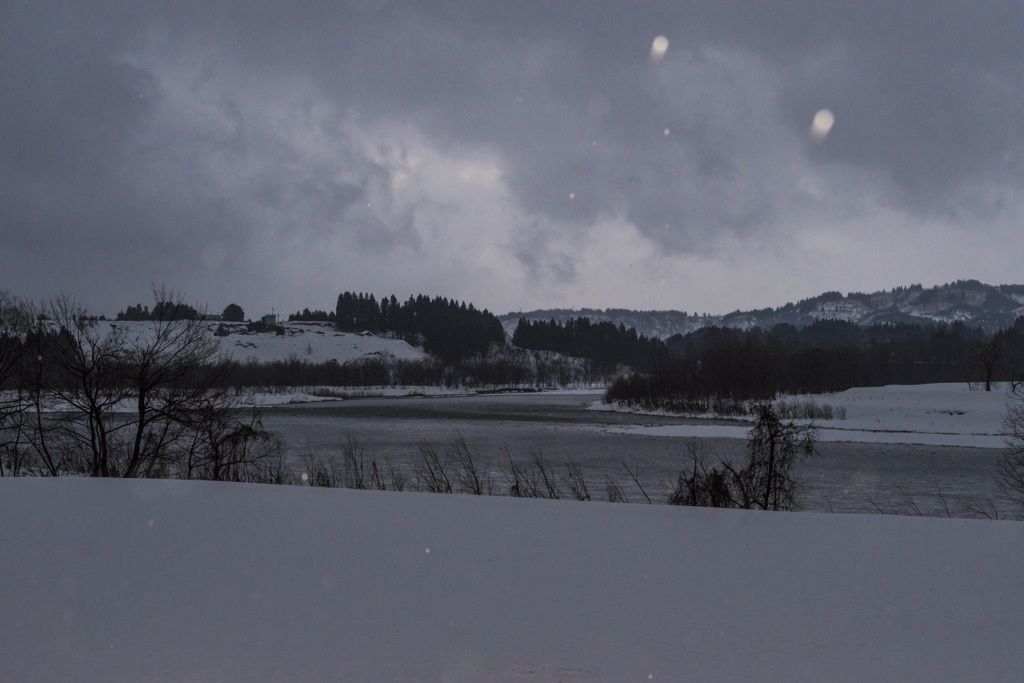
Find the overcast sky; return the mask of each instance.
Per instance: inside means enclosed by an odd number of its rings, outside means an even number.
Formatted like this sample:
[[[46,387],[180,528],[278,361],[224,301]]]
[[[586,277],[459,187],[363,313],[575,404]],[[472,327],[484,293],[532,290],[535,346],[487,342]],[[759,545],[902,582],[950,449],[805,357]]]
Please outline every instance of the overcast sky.
[[[216,312],[235,301],[250,315],[334,306],[339,291],[446,295],[500,312],[546,307],[623,307],[720,313],[784,303],[830,290],[865,291],[974,278],[994,284],[1024,282],[1024,5],[1018,2],[849,1],[481,2],[100,0],[7,2],[0,4],[0,286],[28,299],[70,291],[97,313],[113,314],[133,302],[149,303],[151,283],[173,286]],[[835,125],[811,126],[822,109],[830,110]]]

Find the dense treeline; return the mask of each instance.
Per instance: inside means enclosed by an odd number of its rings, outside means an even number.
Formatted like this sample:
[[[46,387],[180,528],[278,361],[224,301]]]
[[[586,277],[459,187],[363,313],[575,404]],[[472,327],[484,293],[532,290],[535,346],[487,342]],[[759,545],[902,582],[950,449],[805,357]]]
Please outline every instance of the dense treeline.
[[[635,328],[626,329],[623,324],[616,325],[607,321],[595,323],[584,317],[578,317],[563,324],[553,319],[549,321],[531,321],[521,318],[512,339],[514,345],[523,349],[552,351],[570,356],[590,359],[603,368],[613,368],[618,365],[627,365],[638,371],[645,372],[652,371],[666,354],[666,347],[660,340],[647,338],[643,335],[638,335]]]
[[[416,345],[422,344],[425,351],[445,361],[452,361],[486,353],[492,344],[502,344],[505,340],[504,332],[499,320],[487,310],[478,310],[472,305],[438,296],[432,299],[421,294],[402,303],[394,295],[377,300],[372,294],[345,292],[339,295],[335,314],[338,329],[347,332],[369,331],[375,333],[387,333]]]
[[[312,311],[305,307],[301,312],[297,312],[288,316],[288,322],[325,322],[336,323],[336,313],[333,311],[328,312],[317,309]]]
[[[517,388],[554,388],[575,385],[605,384],[613,378],[586,361],[542,352],[520,351],[506,347],[502,352],[445,362],[435,359],[416,361],[371,357],[344,363],[333,361],[312,364],[295,357],[285,361],[232,363],[226,380],[229,386],[240,388],[264,388],[298,386],[343,387],[412,386],[458,387],[480,389]]]
[[[739,401],[770,398],[783,393],[815,393],[841,391],[852,387],[943,382],[986,382],[1009,379],[1024,370],[1024,317],[1011,328],[988,337],[979,329],[957,324],[924,327],[906,324],[863,327],[840,321],[821,321],[801,329],[782,324],[767,332],[756,328],[749,331],[712,327],[667,340],[671,355],[655,373],[637,373],[614,382],[607,397],[652,406],[706,402],[709,397]]]
[[[139,304],[127,306],[125,310],[117,314],[116,321],[164,321],[197,320],[203,317],[197,309],[186,303],[158,301],[151,312],[148,306]]]

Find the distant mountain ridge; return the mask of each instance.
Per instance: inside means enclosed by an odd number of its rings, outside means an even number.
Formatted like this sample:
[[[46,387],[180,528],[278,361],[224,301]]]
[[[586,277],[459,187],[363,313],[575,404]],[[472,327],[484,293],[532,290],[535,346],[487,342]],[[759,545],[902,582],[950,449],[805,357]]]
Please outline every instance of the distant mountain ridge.
[[[499,317],[507,334],[513,334],[519,319],[564,321],[584,316],[595,322],[608,321],[637,329],[641,335],[666,339],[676,334],[685,334],[707,326],[714,326],[750,329],[757,327],[768,329],[783,323],[803,327],[823,319],[843,320],[865,326],[884,323],[945,324],[960,322],[969,327],[980,327],[989,333],[1012,326],[1018,317],[1024,315],[1024,285],[988,285],[975,280],[961,280],[929,288],[918,284],[868,294],[853,292],[846,294],[834,291],[775,308],[734,312],[723,315],[697,315],[674,310],[662,311],[638,311],[623,309],[551,309],[509,313]]]

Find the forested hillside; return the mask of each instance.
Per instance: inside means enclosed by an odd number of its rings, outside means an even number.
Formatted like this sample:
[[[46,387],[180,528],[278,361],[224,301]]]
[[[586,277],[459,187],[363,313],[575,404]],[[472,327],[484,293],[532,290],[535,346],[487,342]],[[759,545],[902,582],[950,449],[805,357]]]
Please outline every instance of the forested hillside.
[[[820,320],[840,320],[864,326],[905,323],[925,325],[962,323],[970,327],[980,327],[990,334],[1013,325],[1018,316],[1024,315],[1024,285],[988,285],[975,280],[959,280],[954,282],[927,288],[917,284],[869,293],[832,291],[777,307],[710,315],[669,310],[585,309],[550,309],[511,313],[499,317],[510,335],[522,317],[532,322],[553,320],[563,323],[581,317],[588,317],[592,323],[603,322],[632,327],[645,336],[666,339],[677,334],[686,334],[705,327],[717,326],[748,330],[753,328],[770,329],[779,324],[788,324],[803,327]]]
[[[429,353],[443,360],[455,360],[486,353],[492,344],[502,344],[505,340],[503,328],[497,318],[487,310],[478,310],[473,305],[437,296],[432,299],[422,294],[400,303],[395,296],[383,297],[379,301],[371,294],[344,292],[339,295],[335,313],[336,325],[340,331],[357,332],[386,333],[422,347]]]
[[[666,355],[665,343],[638,334],[634,328],[627,329],[621,323],[617,326],[609,322],[592,323],[588,318],[581,317],[561,323],[553,319],[549,322],[521,319],[512,338],[512,343],[519,348],[534,350],[546,350],[594,361],[598,367],[612,369],[619,365],[627,365],[638,371],[650,371],[657,367],[658,359]]]
[[[854,387],[943,382],[977,382],[984,389],[989,382],[1019,377],[1024,370],[1024,317],[1012,327],[989,336],[981,328],[969,328],[960,323],[932,326],[890,324],[862,327],[850,322],[823,320],[803,328],[782,324],[768,331],[713,327],[668,339],[669,359],[654,373],[636,373],[616,381],[608,392],[609,398],[653,406],[724,399],[740,401],[771,398],[779,394],[816,393],[841,391]]]

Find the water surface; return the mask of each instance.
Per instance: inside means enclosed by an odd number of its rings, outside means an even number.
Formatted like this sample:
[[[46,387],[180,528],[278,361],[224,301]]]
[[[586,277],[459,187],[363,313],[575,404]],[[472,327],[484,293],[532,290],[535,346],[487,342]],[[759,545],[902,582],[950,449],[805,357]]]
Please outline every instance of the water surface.
[[[608,477],[619,483],[631,502],[645,502],[645,495],[632,480],[623,463],[636,471],[641,487],[654,502],[663,502],[678,472],[688,464],[687,446],[693,439],[610,433],[608,426],[694,424],[695,419],[586,410],[587,405],[601,400],[601,393],[548,392],[447,397],[367,398],[267,409],[264,416],[265,426],[283,436],[294,463],[300,468],[304,452],[338,455],[351,437],[370,455],[400,465],[409,476],[419,455],[418,445],[426,442],[442,449],[459,434],[486,465],[500,493],[508,492],[501,467],[509,457],[522,462],[540,452],[561,474],[570,458],[582,465],[593,499],[604,499]],[[798,473],[805,485],[805,509],[850,512],[898,511],[961,515],[964,503],[982,504],[996,495],[995,473],[1001,454],[998,449],[932,446],[847,443],[820,443],[818,454],[800,464]],[[742,458],[746,441],[732,438],[702,439],[702,445],[717,457]]]

